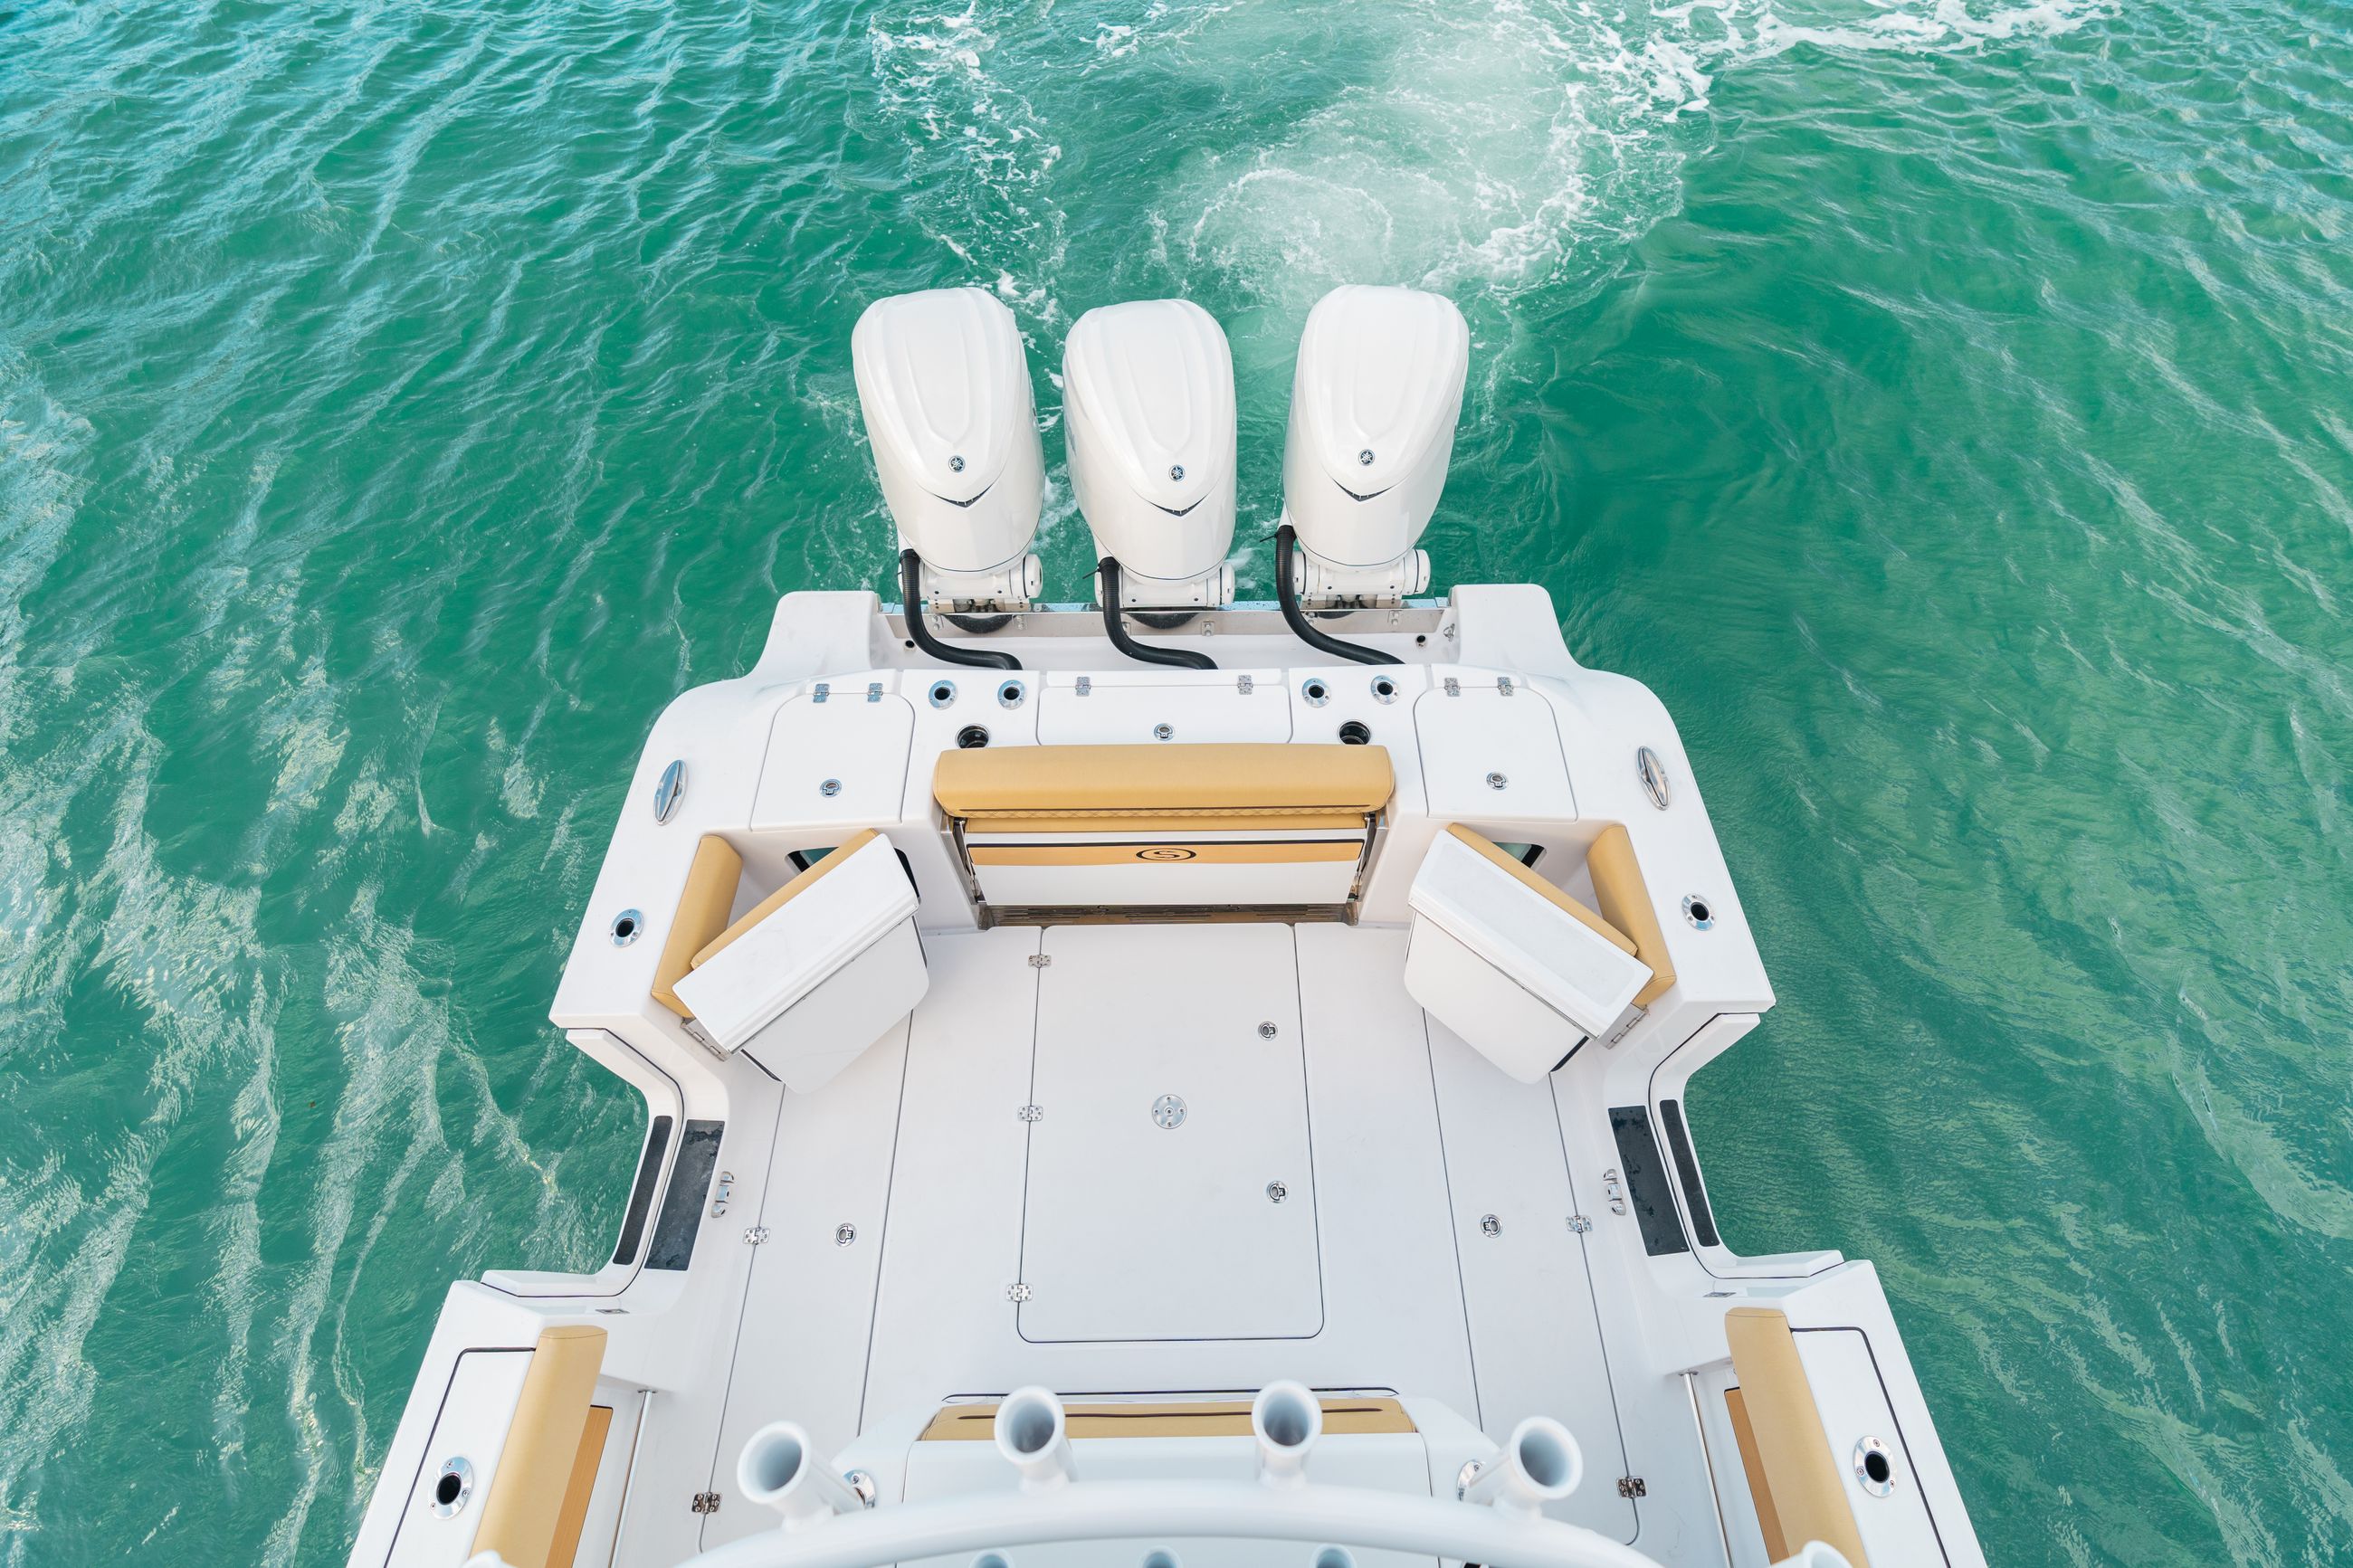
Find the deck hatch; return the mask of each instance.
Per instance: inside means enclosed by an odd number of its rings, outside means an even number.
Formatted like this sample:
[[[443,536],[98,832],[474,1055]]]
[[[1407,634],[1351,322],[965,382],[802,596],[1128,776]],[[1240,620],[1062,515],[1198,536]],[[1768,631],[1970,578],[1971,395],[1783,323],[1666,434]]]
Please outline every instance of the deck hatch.
[[[1021,1337],[1033,1342],[1304,1338],[1321,1331],[1324,1311],[1293,934],[1286,925],[1204,924],[1188,926],[1055,926],[1044,933],[1029,1100],[1043,1113],[1026,1124],[1027,1171],[1018,1318]]]

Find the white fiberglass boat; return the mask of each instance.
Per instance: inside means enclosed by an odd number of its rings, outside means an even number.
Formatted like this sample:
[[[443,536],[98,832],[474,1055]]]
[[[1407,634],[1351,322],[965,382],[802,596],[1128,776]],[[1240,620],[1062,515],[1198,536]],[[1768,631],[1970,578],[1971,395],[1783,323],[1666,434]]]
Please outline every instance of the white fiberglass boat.
[[[648,1131],[611,1261],[589,1276],[502,1271],[451,1287],[351,1559],[359,1565],[1113,1568],[1868,1564],[1979,1568],[1983,1556],[1874,1271],[1828,1250],[1741,1257],[1721,1240],[1682,1106],[1687,1079],[1754,1027],[1775,999],[1675,728],[1645,687],[1576,663],[1540,588],[1467,586],[1432,602],[1419,539],[1442,489],[1466,371],[1468,333],[1448,301],[1406,289],[1344,288],[1310,316],[1293,387],[1274,606],[1232,605],[1236,437],[1231,359],[1217,322],[1183,301],[1121,303],[1082,317],[1063,351],[1070,479],[1101,556],[1091,608],[1044,608],[1033,542],[1045,472],[1023,342],[1004,306],[971,289],[884,300],[859,323],[852,357],[881,487],[901,531],[903,613],[862,592],[789,594],[753,670],[680,697],[653,728],[560,985],[553,1017],[575,1045],[644,1095]]]

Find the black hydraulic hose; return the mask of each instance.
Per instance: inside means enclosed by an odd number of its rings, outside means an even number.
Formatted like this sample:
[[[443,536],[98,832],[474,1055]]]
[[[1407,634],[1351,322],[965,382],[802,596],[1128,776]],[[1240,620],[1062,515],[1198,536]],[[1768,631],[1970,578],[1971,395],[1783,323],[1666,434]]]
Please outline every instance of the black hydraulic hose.
[[[1285,620],[1301,639],[1320,652],[1361,663],[1398,665],[1404,663],[1399,658],[1370,647],[1337,639],[1316,628],[1307,618],[1300,605],[1292,572],[1295,537],[1294,528],[1285,521],[1276,532],[1276,569],[1279,603]]]
[[[905,622],[908,635],[921,651],[938,660],[959,665],[1010,670],[1023,668],[1016,656],[1005,651],[959,648],[943,642],[924,625],[920,594],[921,559],[918,551],[909,548],[902,552],[901,575]]]
[[[1144,662],[1198,669],[1216,669],[1219,666],[1207,655],[1194,650],[1149,647],[1137,641],[1124,629],[1120,606],[1120,569],[1116,558],[1106,556],[1099,562],[1100,589],[1103,595],[1104,619],[1108,637],[1116,649],[1126,656]]]

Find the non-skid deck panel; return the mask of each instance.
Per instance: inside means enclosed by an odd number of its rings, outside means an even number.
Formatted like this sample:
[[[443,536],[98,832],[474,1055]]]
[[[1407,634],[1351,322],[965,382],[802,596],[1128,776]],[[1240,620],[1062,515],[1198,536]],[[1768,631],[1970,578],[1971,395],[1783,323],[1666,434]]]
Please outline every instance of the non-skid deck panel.
[[[908,1027],[903,1054],[880,1048],[815,1095],[788,1095],[763,1223],[772,1229],[751,1281],[713,1486],[726,1491],[743,1436],[767,1420],[794,1418],[830,1447],[885,1419],[1037,1383],[1070,1394],[1236,1393],[1288,1376],[1324,1389],[1386,1389],[1440,1399],[1500,1437],[1521,1415],[1540,1410],[1563,1418],[1585,1445],[1589,1478],[1568,1514],[1624,1539],[1633,1513],[1608,1484],[1621,1460],[1582,1252],[1567,1228],[1567,1177],[1549,1091],[1508,1081],[1448,1036],[1438,1048],[1463,1054],[1433,1068],[1433,1027],[1402,990],[1403,930],[1305,924],[1253,930],[1289,943],[1294,956],[1323,1319],[1308,1338],[1032,1342],[1020,1331],[1024,1221],[1039,985],[1053,973],[1032,963],[1066,928],[926,934],[932,988]],[[1166,959],[1168,927],[1096,927],[1089,960],[1124,978],[1096,1033],[1112,1047],[1137,1014],[1182,986],[1215,994],[1219,976],[1184,973]],[[726,1509],[708,1521],[706,1546],[766,1527],[754,1509]],[[1515,1222],[1501,1239],[1482,1236],[1479,1217],[1507,1204]],[[1167,1139],[1141,1108],[1134,1136]],[[1542,1226],[1558,1230],[1561,1246],[1535,1245]],[[833,1244],[841,1223],[856,1227],[850,1246]]]
[[[784,1094],[762,1206],[735,1226],[709,1226],[704,1246],[740,1245],[743,1233],[757,1226],[766,1233],[753,1257],[714,1465],[714,1489],[732,1490],[736,1458],[753,1431],[786,1415],[805,1426],[823,1450],[832,1452],[855,1436],[862,1375],[861,1356],[886,1226],[900,1091],[907,1062],[908,1026],[902,1022],[816,1094]],[[748,1507],[704,1518],[704,1550],[775,1521]],[[846,1247],[837,1239],[845,1225],[853,1238]]]
[[[1433,1019],[1429,1026],[1432,1077],[1444,1131],[1456,1230],[1461,1237],[1461,1270],[1481,1395],[1482,1429],[1502,1436],[1528,1415],[1553,1415],[1570,1428],[1585,1457],[1588,1479],[1568,1500],[1547,1507],[1547,1513],[1626,1541],[1635,1535],[1636,1506],[1608,1482],[1628,1472],[1587,1258],[1586,1237],[1568,1227],[1577,1212],[1556,1108],[1545,1085],[1520,1085]]]

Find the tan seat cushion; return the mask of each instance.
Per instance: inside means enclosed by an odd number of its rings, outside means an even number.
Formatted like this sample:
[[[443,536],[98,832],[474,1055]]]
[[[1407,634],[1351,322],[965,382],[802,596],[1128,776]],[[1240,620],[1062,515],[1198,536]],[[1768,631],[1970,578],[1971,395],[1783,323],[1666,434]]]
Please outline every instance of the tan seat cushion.
[[[1635,1005],[1646,1008],[1675,984],[1676,975],[1657,913],[1634,853],[1630,834],[1623,825],[1613,825],[1603,831],[1588,853],[1588,864],[1602,917],[1632,941],[1630,951],[1652,970],[1653,979],[1635,996]]]
[[[1736,1434],[1760,1518],[1778,1529],[1785,1552],[1818,1540],[1840,1551],[1853,1568],[1868,1568],[1868,1560],[1787,1314],[1776,1309],[1742,1307],[1726,1311],[1725,1330],[1740,1397],[1735,1415],[1746,1430]]]
[[[951,751],[940,755],[934,777],[934,795],[944,812],[974,833],[1301,829],[1357,829],[1388,805],[1395,784],[1386,748],[1339,744],[1224,743],[1190,745],[1051,745]]]
[[[743,862],[740,854],[721,837],[708,834],[700,840],[657,964],[650,994],[681,1018],[692,1018],[691,1010],[676,995],[675,984],[691,971],[696,954],[727,928],[741,878]]]
[[[607,1331],[594,1326],[569,1325],[546,1328],[538,1337],[470,1549],[475,1553],[496,1550],[512,1568],[565,1568],[551,1561],[583,1443],[589,1431],[592,1396],[607,1343]]]

